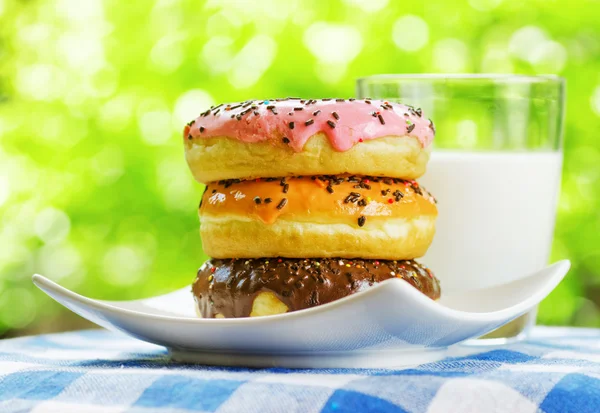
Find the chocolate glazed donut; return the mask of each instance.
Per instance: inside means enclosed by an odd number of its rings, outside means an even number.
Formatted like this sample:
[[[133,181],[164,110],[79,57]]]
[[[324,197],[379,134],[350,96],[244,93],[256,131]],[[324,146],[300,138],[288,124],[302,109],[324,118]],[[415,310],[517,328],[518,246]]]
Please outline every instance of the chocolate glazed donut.
[[[256,259],[214,259],[209,261],[198,271],[198,275],[193,285],[193,292],[201,316],[207,318],[226,318],[270,315],[310,308],[333,301],[363,290],[379,282],[392,278],[401,278],[432,299],[438,299],[440,295],[439,282],[428,268],[413,260],[393,261],[389,260],[337,259],[328,258],[312,259],[260,258]]]

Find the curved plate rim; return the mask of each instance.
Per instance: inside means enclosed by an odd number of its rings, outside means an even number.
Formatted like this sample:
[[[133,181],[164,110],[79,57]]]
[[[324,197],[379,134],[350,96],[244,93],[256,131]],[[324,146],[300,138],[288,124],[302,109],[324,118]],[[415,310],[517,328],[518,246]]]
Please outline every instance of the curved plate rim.
[[[386,280],[363,291],[326,304],[311,308],[287,313],[260,317],[212,319],[154,314],[119,307],[113,304],[118,302],[93,299],[74,292],[39,274],[34,274],[32,280],[35,285],[54,299],[59,302],[50,292],[79,302],[84,305],[98,309],[121,313],[150,320],[175,321],[180,323],[203,324],[229,326],[284,322],[332,310],[341,307],[351,305],[356,301],[360,301],[378,292],[382,289],[392,288],[396,289],[400,288],[403,294],[411,294],[412,298],[437,315],[462,321],[489,322],[498,321],[509,318],[522,311],[534,306],[547,296],[562,280],[570,268],[570,260],[560,260],[543,269],[547,271],[550,267],[562,267],[562,271],[557,268],[557,275],[551,276],[546,285],[535,294],[523,301],[505,309],[489,312],[470,312],[449,308],[432,300],[402,280],[396,278]],[[132,301],[143,301],[151,299],[155,299],[187,289],[187,287],[166,294]]]

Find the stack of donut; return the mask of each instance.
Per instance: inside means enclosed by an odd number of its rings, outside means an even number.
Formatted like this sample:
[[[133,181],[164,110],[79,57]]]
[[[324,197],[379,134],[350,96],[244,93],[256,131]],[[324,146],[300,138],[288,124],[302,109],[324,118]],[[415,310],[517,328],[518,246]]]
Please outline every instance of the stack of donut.
[[[217,105],[202,113],[184,128],[184,141],[187,161],[195,179],[207,185],[199,209],[201,236],[205,253],[214,258],[202,265],[192,287],[201,318],[226,318],[270,315],[309,308],[339,299],[390,278],[401,278],[434,300],[440,297],[439,283],[430,270],[413,259],[424,255],[433,238],[437,211],[435,199],[414,180],[424,173],[435,128],[419,109],[391,102],[366,99],[309,99],[288,98]]]

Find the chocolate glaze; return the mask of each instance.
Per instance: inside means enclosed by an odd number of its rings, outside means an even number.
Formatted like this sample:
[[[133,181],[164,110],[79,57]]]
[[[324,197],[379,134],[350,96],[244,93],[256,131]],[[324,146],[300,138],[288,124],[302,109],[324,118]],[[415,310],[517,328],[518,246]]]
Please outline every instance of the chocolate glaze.
[[[432,299],[438,299],[440,295],[439,282],[429,269],[413,260],[392,261],[388,260],[336,259],[329,258],[307,259],[273,258],[260,258],[256,259],[212,259],[202,266],[192,287],[193,293],[202,317],[213,318],[218,312],[227,318],[250,316],[254,299],[262,291],[272,291],[288,308],[288,312],[309,308],[336,300],[365,289],[374,284],[395,277],[403,279]]]

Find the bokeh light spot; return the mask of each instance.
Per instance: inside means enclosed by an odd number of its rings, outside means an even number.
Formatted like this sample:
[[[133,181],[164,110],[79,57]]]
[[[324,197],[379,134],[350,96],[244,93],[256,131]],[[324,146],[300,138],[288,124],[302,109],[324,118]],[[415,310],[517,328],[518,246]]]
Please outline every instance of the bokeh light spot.
[[[103,46],[100,40],[96,36],[85,35],[81,32],[77,31],[63,34],[57,41],[58,50],[63,56],[67,64],[74,70],[85,73],[94,73],[102,68],[105,63]]]
[[[599,116],[600,116],[600,85],[598,85],[594,90],[591,96],[590,101],[591,108],[594,113]]]
[[[466,119],[458,122],[456,126],[457,139],[462,148],[469,148],[474,147],[477,142],[478,127],[476,122],[470,119]]]
[[[232,9],[219,11],[213,14],[208,18],[205,28],[206,34],[210,37],[214,36],[218,37],[223,36],[237,36],[239,32],[242,22],[237,12]]]
[[[346,66],[341,64],[329,64],[321,62],[317,62],[315,69],[317,75],[322,82],[329,84],[334,84],[339,82],[343,79],[346,72]]]
[[[171,35],[163,37],[155,44],[150,53],[150,58],[151,62],[158,72],[165,74],[170,74],[180,67],[184,58],[184,54],[180,38]]]
[[[83,24],[87,21],[103,16],[103,8],[101,0],[87,0],[83,1],[77,0],[59,0],[56,5],[56,9],[59,13],[61,15],[75,23]]]
[[[347,5],[355,6],[366,12],[371,13],[381,10],[389,4],[389,0],[344,0],[344,3],[349,4]]]
[[[60,281],[70,276],[80,269],[81,265],[81,257],[78,250],[74,246],[67,244],[59,245],[46,245],[39,250],[38,257],[38,266],[39,272],[55,281]]]
[[[502,0],[469,0],[469,5],[473,8],[480,11],[488,11],[492,10],[497,7],[502,3]]]
[[[395,21],[392,30],[392,38],[397,47],[405,51],[412,52],[422,49],[429,42],[429,29],[427,24],[421,17],[414,15],[404,15]]]
[[[182,125],[197,117],[201,111],[203,111],[214,104],[214,99],[209,93],[201,89],[192,89],[179,96],[175,104],[174,111],[173,121],[176,122],[176,128],[182,128]]]
[[[201,53],[199,57],[199,65],[206,68],[210,73],[223,73],[230,69],[233,62],[234,53],[233,48],[233,39],[227,36],[213,36],[204,45]]]
[[[128,125],[133,113],[134,99],[128,95],[118,95],[101,106],[100,111],[100,126],[104,129],[109,131],[116,132],[124,130]]]
[[[157,169],[157,177],[158,185],[163,196],[164,203],[171,209],[175,210],[188,211],[190,205],[196,202],[198,191],[194,181],[190,174],[186,165],[178,158],[165,160],[160,163]]]
[[[363,46],[363,40],[359,31],[351,26],[336,24],[331,24],[322,22],[318,22],[311,25],[304,33],[304,43],[311,53],[320,61],[327,64],[341,64],[345,65],[352,61],[360,52]]]
[[[155,110],[143,113],[138,119],[138,123],[143,141],[150,145],[161,145],[169,141],[172,135],[172,121],[170,112],[166,110]]]
[[[86,90],[90,96],[104,98],[112,95],[118,87],[118,72],[112,67],[106,64],[104,64],[102,68],[90,75],[87,79]]]
[[[36,314],[36,305],[34,297],[31,291],[24,288],[16,287],[14,288],[6,289],[0,296],[0,313],[2,316],[2,322],[10,328],[22,328],[28,325],[34,318]]]
[[[0,279],[0,284],[3,280],[9,280],[13,282],[29,282],[30,277],[35,271],[35,267],[33,254],[28,246],[22,244],[14,237],[7,236],[3,233],[0,237],[0,242],[3,246],[0,250],[0,272],[5,276]]]
[[[547,41],[547,35],[545,31],[538,27],[534,26],[526,26],[515,31],[511,37],[509,44],[509,50],[511,54],[525,61],[530,61],[533,51],[543,43]]]
[[[132,285],[140,281],[143,276],[143,272],[147,267],[149,263],[147,258],[142,251],[134,246],[121,245],[110,248],[105,255],[103,261],[103,270],[108,281],[115,285]]]
[[[437,70],[447,73],[458,73],[466,70],[469,56],[468,48],[465,43],[457,39],[447,38],[449,39],[443,39],[435,43],[433,50],[433,61]]]
[[[39,44],[44,42],[51,38],[52,34],[52,29],[50,25],[41,23],[34,23],[20,28],[17,34],[17,38],[20,46],[26,49],[34,49],[39,46]],[[2,0],[0,0],[1,4]]]
[[[8,199],[10,195],[10,184],[7,176],[0,176],[0,206],[2,206]]]
[[[124,156],[122,151],[119,146],[113,145],[105,147],[90,159],[90,165],[93,176],[97,184],[102,185],[109,185],[117,181],[124,174]]]
[[[510,59],[508,52],[505,48],[491,47],[485,51],[481,64],[482,72],[487,73],[512,73],[514,70],[513,65]]]
[[[46,243],[55,243],[60,242],[66,238],[70,232],[71,224],[70,220],[67,214],[61,210],[49,207],[43,210],[36,216],[34,225],[35,233],[38,237],[40,239]]]
[[[40,63],[21,67],[18,72],[16,78],[16,87],[20,94],[35,100],[47,101],[55,99],[61,96],[65,91],[65,87],[66,81],[63,73],[56,66],[52,65]]]
[[[537,46],[532,52],[530,59],[530,61],[537,73],[559,73],[564,67],[567,60],[567,51],[560,43],[553,41],[545,41]]]
[[[235,56],[229,77],[229,80],[234,87],[239,88],[246,88],[252,86],[262,77],[264,73],[271,65],[275,57],[277,49],[277,44],[271,37],[264,35],[257,35],[248,41],[239,53]]]

